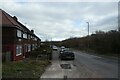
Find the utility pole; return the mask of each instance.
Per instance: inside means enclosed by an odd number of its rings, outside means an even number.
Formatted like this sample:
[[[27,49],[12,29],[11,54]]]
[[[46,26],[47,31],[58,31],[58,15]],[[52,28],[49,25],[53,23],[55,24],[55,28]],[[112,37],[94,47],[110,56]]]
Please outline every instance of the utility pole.
[[[89,36],[89,22],[85,22],[88,24],[88,38]]]
[[[52,36],[51,39],[51,49],[53,44],[52,43]]]
[[[85,22],[88,24],[88,50],[89,48],[89,22]]]
[[[118,13],[118,30],[120,34],[120,13]],[[120,2],[118,2],[118,11],[120,11]]]
[[[120,24],[118,24],[119,28],[118,26],[118,30],[120,33]]]

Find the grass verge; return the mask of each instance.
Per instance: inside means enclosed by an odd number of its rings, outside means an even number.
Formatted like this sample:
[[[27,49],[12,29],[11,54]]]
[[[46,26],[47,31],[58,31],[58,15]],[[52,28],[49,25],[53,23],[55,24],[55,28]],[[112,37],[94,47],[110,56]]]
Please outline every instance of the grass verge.
[[[25,79],[29,78],[29,80],[30,80],[31,77],[31,80],[35,80],[39,79],[39,78],[43,72],[44,72],[46,68],[50,63],[50,61],[48,60],[37,60],[36,62],[36,60],[32,58],[33,59],[29,58],[27,59],[15,62],[3,63],[2,66],[2,75],[3,79],[6,78],[27,78]]]

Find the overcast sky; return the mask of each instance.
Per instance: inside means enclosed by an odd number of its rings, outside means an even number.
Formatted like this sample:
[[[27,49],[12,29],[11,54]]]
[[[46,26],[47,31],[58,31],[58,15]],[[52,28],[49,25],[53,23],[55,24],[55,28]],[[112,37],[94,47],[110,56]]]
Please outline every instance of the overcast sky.
[[[0,4],[0,8],[2,9],[11,15],[14,16],[18,17],[18,20],[29,28],[30,30],[33,29],[36,35],[43,40],[47,40],[45,39],[52,40],[63,40],[67,38],[74,37],[79,37],[86,36],[87,34],[87,28],[88,24],[85,22],[89,22],[90,26],[90,34],[95,33],[95,31],[101,30],[103,31],[116,30],[118,27],[118,2],[78,2],[36,2],[27,2],[27,0],[22,0],[22,2],[19,2],[16,0],[8,2],[1,2]],[[106,0],[108,1],[110,0]]]

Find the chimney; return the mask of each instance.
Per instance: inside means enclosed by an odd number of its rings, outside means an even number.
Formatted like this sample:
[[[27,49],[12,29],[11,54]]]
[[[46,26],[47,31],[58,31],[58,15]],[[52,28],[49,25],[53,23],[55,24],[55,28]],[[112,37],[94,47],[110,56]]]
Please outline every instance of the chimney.
[[[16,16],[13,16],[13,18],[16,22],[18,20]]]
[[[31,31],[34,35],[34,30],[32,30]]]

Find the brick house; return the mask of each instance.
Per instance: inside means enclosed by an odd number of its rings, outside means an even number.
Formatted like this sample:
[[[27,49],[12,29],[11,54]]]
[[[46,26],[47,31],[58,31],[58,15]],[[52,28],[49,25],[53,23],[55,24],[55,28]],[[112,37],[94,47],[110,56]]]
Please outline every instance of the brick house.
[[[41,46],[40,45],[41,40],[34,34],[34,30],[31,30],[31,31],[21,23],[18,21],[17,17],[13,16],[15,17],[10,16],[9,14],[4,11],[0,9],[0,16],[2,16],[2,22],[0,22],[2,29],[2,52],[3,54],[7,52],[10,52],[10,58],[12,61],[16,61],[21,60],[29,55],[29,52]]]

